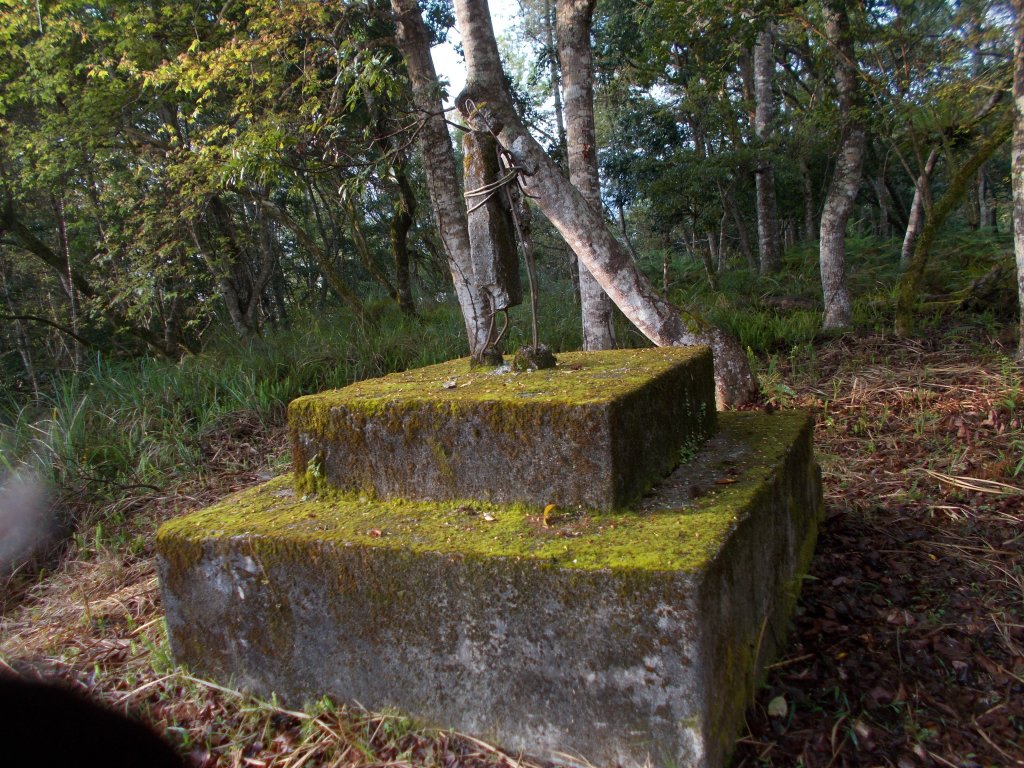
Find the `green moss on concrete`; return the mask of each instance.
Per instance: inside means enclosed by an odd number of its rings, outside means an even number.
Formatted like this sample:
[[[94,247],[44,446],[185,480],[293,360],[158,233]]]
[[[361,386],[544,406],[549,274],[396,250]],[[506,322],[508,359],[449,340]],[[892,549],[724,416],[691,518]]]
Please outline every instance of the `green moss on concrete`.
[[[288,405],[288,419],[293,438],[301,431],[331,442],[341,440],[360,441],[359,429],[342,429],[339,423],[331,418],[332,410],[343,409],[350,419],[382,417],[401,426],[407,440],[414,440],[437,419],[451,418],[467,405],[484,405],[481,411],[494,431],[515,434],[538,420],[542,414],[564,414],[565,440],[586,439],[586,435],[571,434],[570,427],[577,421],[564,409],[582,405],[604,404],[641,391],[656,377],[685,362],[711,356],[703,346],[561,354],[557,368],[517,373],[497,373],[472,367],[469,357],[359,382],[346,387],[297,398]],[[299,474],[305,471],[305,466],[294,467]],[[706,414],[694,413],[695,419]]]
[[[630,510],[588,515],[556,511],[551,527],[543,527],[541,507],[521,504],[496,505],[471,501],[434,502],[378,501],[363,495],[303,492],[290,476],[278,478],[256,488],[234,495],[211,507],[164,524],[158,535],[158,546],[164,558],[192,557],[198,543],[241,537],[251,538],[265,557],[276,548],[314,541],[330,545],[384,548],[414,553],[433,552],[485,558],[519,558],[580,570],[631,569],[646,571],[695,571],[716,554],[741,515],[767,493],[787,451],[810,451],[810,419],[806,414],[795,412],[774,414],[729,413],[721,415],[721,431],[752,447],[741,472],[680,508],[638,512]]]
[[[634,500],[678,464],[678,447],[683,440],[697,446],[715,431],[715,417],[711,352],[705,348],[658,348],[562,354],[557,368],[516,374],[474,371],[464,359],[395,374],[295,400],[288,406],[294,468],[302,491],[315,489],[306,474],[311,455],[326,451],[332,459],[325,473],[331,486],[377,495],[437,500],[468,496],[545,503],[538,493],[510,488],[501,476],[491,488],[478,487],[479,465],[490,462],[488,476],[495,476],[496,463],[507,462],[507,476],[542,478],[536,466],[544,456],[556,453],[573,466],[607,470],[603,478],[578,475],[577,485],[563,484],[553,500],[587,504],[602,509]],[[590,454],[587,447],[597,445],[602,453]],[[578,446],[577,454],[563,450],[565,446]],[[396,457],[388,468],[386,456]]]
[[[471,369],[469,359],[465,358],[355,383],[347,387],[298,398],[289,405],[289,424],[322,435],[329,426],[327,416],[333,407],[356,409],[368,416],[388,414],[429,403],[440,413],[456,410],[461,403],[499,403],[506,407],[543,404],[573,405],[605,403],[640,390],[655,377],[689,360],[696,360],[710,354],[705,347],[668,348],[561,353],[556,368],[517,373],[496,373],[492,371]]]

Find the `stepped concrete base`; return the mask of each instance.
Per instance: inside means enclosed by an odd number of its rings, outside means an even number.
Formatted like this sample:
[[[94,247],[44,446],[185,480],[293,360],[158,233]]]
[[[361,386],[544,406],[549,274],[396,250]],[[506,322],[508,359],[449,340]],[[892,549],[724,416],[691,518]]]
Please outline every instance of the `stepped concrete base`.
[[[159,567],[172,650],[196,673],[299,704],[326,694],[371,708],[397,707],[424,722],[466,732],[511,749],[555,759],[559,753],[582,756],[598,765],[724,766],[760,671],[784,639],[787,620],[809,561],[822,508],[820,474],[811,452],[812,419],[800,413],[725,413],[702,455],[678,470],[629,512],[594,515],[578,513],[544,519],[541,508],[467,503],[380,502],[357,496],[305,497],[284,477],[162,526],[158,536]]]
[[[706,347],[559,354],[559,368],[523,373],[470,370],[468,360],[459,360],[400,373],[295,400],[288,406],[294,464],[299,481],[306,490],[326,486],[388,499],[444,500],[474,498],[501,503],[528,502],[608,510],[632,503],[678,464],[681,448],[692,453],[714,430],[716,417],[711,353]]]

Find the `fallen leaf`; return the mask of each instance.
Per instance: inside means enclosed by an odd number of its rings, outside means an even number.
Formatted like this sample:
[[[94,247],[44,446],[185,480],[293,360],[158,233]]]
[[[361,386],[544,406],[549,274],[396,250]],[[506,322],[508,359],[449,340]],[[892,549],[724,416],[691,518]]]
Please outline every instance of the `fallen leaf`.
[[[369,531],[368,535],[373,538],[380,538],[383,534],[381,530],[376,528]]]
[[[769,716],[781,718],[785,717],[788,712],[788,704],[784,696],[780,695],[775,697],[769,702],[767,710]]]

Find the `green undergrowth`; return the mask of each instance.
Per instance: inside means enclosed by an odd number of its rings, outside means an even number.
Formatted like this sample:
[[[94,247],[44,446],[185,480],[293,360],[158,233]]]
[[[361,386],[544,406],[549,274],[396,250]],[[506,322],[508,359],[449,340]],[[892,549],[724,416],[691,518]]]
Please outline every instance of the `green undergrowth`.
[[[718,276],[719,290],[711,290],[700,262],[673,263],[674,286],[670,296],[679,306],[688,307],[736,335],[744,346],[758,357],[828,340],[821,328],[821,292],[817,243],[806,243],[787,249],[778,275],[761,277],[740,266],[729,267]],[[851,293],[854,330],[859,333],[890,333],[893,326],[896,285],[899,279],[901,239],[858,236],[847,238],[847,270]],[[978,232],[950,229],[937,240],[921,288],[926,295],[943,294],[963,289],[998,265],[1013,269],[1012,242],[1008,233],[986,231]],[[994,324],[993,313],[1006,308],[996,307],[977,314],[975,322]],[[921,316],[921,331],[926,333],[938,317]]]
[[[468,358],[396,373],[383,378],[354,384],[341,393],[319,393],[316,397],[327,408],[334,402],[379,402],[380,406],[397,399],[412,397],[419,401],[490,401],[508,399],[513,402],[526,398],[532,403],[579,403],[604,402],[625,395],[650,383],[651,378],[664,374],[683,362],[701,358],[698,349],[665,348],[658,350],[620,350],[591,353],[563,353],[557,368],[533,371],[526,374],[497,374],[493,371],[472,370]]]
[[[0,470],[33,466],[60,489],[101,499],[116,497],[127,488],[143,485],[158,487],[204,471],[204,447],[243,425],[257,431],[283,424],[286,403],[302,394],[342,386],[364,378],[444,360],[461,353],[463,341],[454,311],[442,305],[418,320],[406,318],[387,307],[375,323],[359,325],[344,315],[331,318],[304,317],[286,329],[268,328],[262,337],[244,343],[232,338],[213,339],[203,353],[174,361],[149,357],[131,360],[92,357],[81,372],[54,378],[51,389],[29,403],[0,402]]]

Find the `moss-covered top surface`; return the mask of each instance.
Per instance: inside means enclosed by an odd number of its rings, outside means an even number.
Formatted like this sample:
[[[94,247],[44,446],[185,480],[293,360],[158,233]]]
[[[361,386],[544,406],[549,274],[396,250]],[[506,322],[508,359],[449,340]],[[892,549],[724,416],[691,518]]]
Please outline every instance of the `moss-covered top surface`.
[[[765,413],[721,413],[721,429],[700,456],[665,481],[634,509],[602,514],[583,515],[563,510],[549,511],[546,522],[543,508],[523,505],[502,506],[483,503],[382,501],[351,495],[299,495],[289,475],[232,496],[211,507],[166,523],[158,534],[160,550],[167,556],[199,543],[238,537],[280,542],[308,542],[476,556],[526,558],[578,569],[626,569],[696,571],[712,560],[734,525],[766,489],[788,450],[808,450],[811,419],[803,412]],[[686,488],[672,488],[677,474]]]
[[[373,406],[412,400],[423,403],[490,402],[518,402],[578,404],[607,402],[640,389],[658,375],[709,353],[706,347],[661,348],[559,353],[557,368],[519,373],[497,369],[471,369],[468,357],[355,383],[342,389],[331,390],[297,399],[291,406],[293,413],[311,407],[328,408],[334,405],[359,405],[363,411]]]

